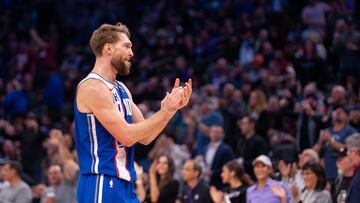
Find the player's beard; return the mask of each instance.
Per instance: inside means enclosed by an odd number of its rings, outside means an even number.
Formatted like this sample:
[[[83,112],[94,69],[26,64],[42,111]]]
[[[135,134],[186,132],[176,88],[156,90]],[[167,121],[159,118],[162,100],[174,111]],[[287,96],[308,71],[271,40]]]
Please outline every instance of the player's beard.
[[[122,75],[128,75],[130,72],[131,63],[120,58],[120,57],[118,58],[112,58],[111,63],[112,66],[116,68],[117,74]]]

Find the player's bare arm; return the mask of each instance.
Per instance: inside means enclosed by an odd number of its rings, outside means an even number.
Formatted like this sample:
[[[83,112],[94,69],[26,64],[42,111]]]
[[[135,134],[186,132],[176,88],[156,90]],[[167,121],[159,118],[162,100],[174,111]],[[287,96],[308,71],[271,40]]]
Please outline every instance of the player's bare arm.
[[[180,106],[183,92],[182,87],[174,88],[171,93],[167,94],[167,95],[162,102],[161,110],[156,113],[148,119],[132,124],[128,124],[124,119],[123,113],[118,111],[113,103],[111,94],[107,87],[102,82],[97,80],[89,79],[79,86],[77,97],[77,103],[78,107],[81,112],[93,113],[102,125],[109,131],[111,135],[125,146],[130,146],[147,137],[158,136],[153,134],[159,133],[161,132],[153,131],[154,126],[162,126],[162,130]]]
[[[182,108],[188,104],[190,96],[192,92],[192,82],[190,78],[185,84],[185,85],[183,89],[183,93],[179,105],[178,109]],[[139,141],[139,143],[146,145],[152,142],[160,133],[164,128],[166,126],[154,126],[152,136],[147,137]],[[140,110],[134,102],[133,102],[132,103],[133,119],[134,122],[140,122],[144,120],[144,116],[142,114]],[[180,86],[180,80],[176,78],[173,89],[179,88]],[[133,100],[130,91],[128,90],[124,84],[122,84],[123,87],[129,96],[132,102]]]

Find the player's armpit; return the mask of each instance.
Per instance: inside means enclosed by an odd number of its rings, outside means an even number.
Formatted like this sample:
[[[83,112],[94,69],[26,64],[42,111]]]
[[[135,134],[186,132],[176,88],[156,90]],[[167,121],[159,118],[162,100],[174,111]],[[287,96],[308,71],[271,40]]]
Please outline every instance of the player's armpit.
[[[77,94],[77,103],[79,110],[81,106],[89,112],[94,114],[97,120],[106,128],[109,133],[113,136],[120,142],[126,146],[130,142],[131,142],[125,134],[124,131],[126,132],[130,125],[124,120],[122,113],[117,110],[114,105],[111,93],[102,81],[89,79],[89,80],[84,82],[79,88]]]

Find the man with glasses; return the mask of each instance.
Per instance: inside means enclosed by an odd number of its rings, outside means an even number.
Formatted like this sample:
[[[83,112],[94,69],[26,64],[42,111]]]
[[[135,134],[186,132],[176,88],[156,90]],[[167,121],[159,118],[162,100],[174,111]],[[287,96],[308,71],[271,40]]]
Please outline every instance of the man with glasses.
[[[360,133],[355,133],[346,139],[346,144],[347,150],[348,148],[347,154],[354,166],[355,167],[355,171],[352,183],[351,184],[348,194],[347,201],[345,202],[352,203],[356,203],[360,202]]]

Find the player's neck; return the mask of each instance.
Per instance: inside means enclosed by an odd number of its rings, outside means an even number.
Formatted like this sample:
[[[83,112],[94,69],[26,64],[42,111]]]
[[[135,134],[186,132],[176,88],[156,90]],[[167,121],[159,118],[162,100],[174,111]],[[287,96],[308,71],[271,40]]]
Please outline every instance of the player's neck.
[[[116,75],[117,75],[116,71],[112,68],[111,64],[106,61],[107,60],[97,58],[93,69],[92,72],[93,72],[99,75],[105,79],[106,80],[110,82],[114,82],[116,79]]]

